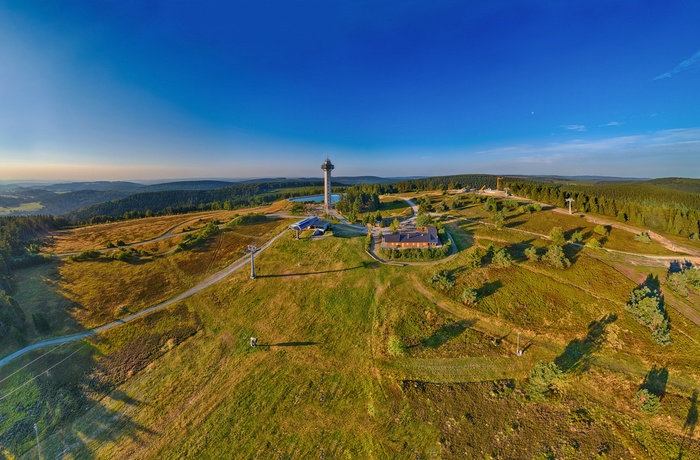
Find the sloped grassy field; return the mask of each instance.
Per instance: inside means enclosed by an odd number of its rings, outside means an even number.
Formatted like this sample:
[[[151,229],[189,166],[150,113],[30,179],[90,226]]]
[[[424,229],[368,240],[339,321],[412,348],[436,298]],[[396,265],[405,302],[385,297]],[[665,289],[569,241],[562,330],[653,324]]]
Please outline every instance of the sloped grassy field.
[[[674,343],[662,348],[623,308],[641,273],[625,273],[615,255],[566,249],[573,266],[563,270],[525,259],[523,249],[532,243],[543,249],[547,242],[523,233],[495,229],[456,219],[448,225],[462,252],[445,262],[412,266],[381,265],[363,251],[364,237],[340,231],[324,238],[295,240],[290,232],[256,258],[257,280],[249,280],[247,269],[170,308],[105,333],[95,340],[64,345],[13,375],[9,374],[48,351],[43,350],[2,369],[0,385],[0,401],[0,445],[5,456],[36,456],[33,423],[38,420],[42,451],[46,458],[682,458],[699,458],[697,392],[700,382],[700,328],[682,312],[693,309],[692,302],[665,291]],[[528,394],[528,376],[539,360],[554,362],[565,372],[557,391],[544,399]],[[505,247],[516,263],[502,268],[484,259],[482,268],[466,268],[471,248]],[[641,386],[659,393],[662,405],[654,415],[641,412],[634,399]],[[444,289],[429,282],[435,270],[447,270],[455,285]],[[468,308],[459,301],[464,287],[477,290],[477,303]],[[546,228],[547,212],[539,212],[528,229]],[[525,351],[522,357],[514,356],[518,331]],[[575,229],[558,215],[555,222],[567,231]],[[455,213],[460,217],[475,217],[468,206]],[[248,347],[250,336],[258,337],[258,348]],[[393,340],[402,343],[398,353],[388,345]],[[527,221],[528,214],[512,218]]]

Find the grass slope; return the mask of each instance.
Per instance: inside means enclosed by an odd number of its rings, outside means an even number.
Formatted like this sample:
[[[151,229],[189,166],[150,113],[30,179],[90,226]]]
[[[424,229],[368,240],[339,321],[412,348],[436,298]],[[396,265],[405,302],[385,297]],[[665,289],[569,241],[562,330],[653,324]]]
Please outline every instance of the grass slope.
[[[51,458],[471,458],[699,458],[700,450],[696,429],[700,360],[700,328],[693,320],[694,303],[665,292],[674,343],[662,349],[623,308],[631,290],[650,273],[665,280],[664,268],[631,267],[621,255],[566,247],[572,266],[564,271],[524,258],[524,249],[533,244],[543,252],[548,240],[512,229],[497,230],[465,219],[490,219],[479,205],[466,205],[455,211],[448,226],[462,252],[448,261],[416,266],[381,265],[363,252],[364,237],[338,234],[317,239],[296,240],[288,233],[255,260],[259,278],[251,281],[246,270],[164,311],[110,331],[94,340],[65,346],[42,358],[43,350],[4,368],[0,383],[0,453],[32,455],[33,421],[38,419],[43,452]],[[527,389],[527,376],[538,360],[554,361],[564,372],[562,383],[548,399],[532,398]],[[570,234],[582,224],[549,212],[522,214],[509,213],[505,225],[546,235],[553,224]],[[516,264],[499,268],[485,256],[482,268],[466,268],[472,249],[492,246],[505,248]],[[657,414],[644,414],[633,401],[640,387],[654,389],[661,397],[661,408]],[[206,268],[204,261],[236,249],[210,244],[202,248],[194,274]],[[446,270],[455,285],[444,290],[429,282],[434,270]],[[459,301],[464,287],[478,291],[477,303],[469,308]],[[58,280],[60,290],[77,285],[93,270],[102,269],[99,263],[70,282]],[[187,264],[173,256],[166,272],[170,277]],[[612,231],[606,244],[624,244],[624,236]],[[518,331],[526,354],[517,358],[514,354]],[[404,348],[390,353],[389,341],[398,339]],[[259,348],[248,347],[251,335],[259,338]]]

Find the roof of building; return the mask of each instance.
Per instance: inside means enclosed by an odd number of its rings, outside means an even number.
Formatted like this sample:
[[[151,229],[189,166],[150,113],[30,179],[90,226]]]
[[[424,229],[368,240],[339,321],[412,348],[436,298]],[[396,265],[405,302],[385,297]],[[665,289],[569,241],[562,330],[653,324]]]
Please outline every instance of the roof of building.
[[[410,243],[432,243],[439,244],[438,232],[435,226],[428,226],[420,231],[408,232],[401,232],[394,234],[384,234],[384,243],[399,243],[403,244]]]

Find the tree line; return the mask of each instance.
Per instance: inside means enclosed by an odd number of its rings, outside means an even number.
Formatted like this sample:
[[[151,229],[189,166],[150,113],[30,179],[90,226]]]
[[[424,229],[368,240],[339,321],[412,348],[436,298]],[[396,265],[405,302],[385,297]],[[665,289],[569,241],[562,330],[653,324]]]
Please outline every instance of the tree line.
[[[12,275],[15,268],[41,263],[51,260],[50,256],[39,255],[40,240],[47,232],[61,228],[68,224],[66,220],[53,216],[42,215],[38,216],[18,216],[0,217],[0,339],[11,333],[18,341],[22,341],[25,328],[25,317],[24,313],[12,296],[13,292]],[[41,322],[41,317],[34,320]]]
[[[700,236],[700,194],[670,190],[644,185],[627,185],[623,184],[591,186],[585,185],[554,185],[531,182],[510,182],[506,184],[513,194],[560,207],[566,207],[566,198],[573,198],[575,209],[585,212],[599,213],[615,218],[621,222],[628,222],[658,230],[664,231],[697,240]]]
[[[96,204],[65,214],[66,219],[74,223],[83,223],[94,224],[112,221],[154,216],[186,213],[195,211],[228,210],[267,204],[282,199],[294,197],[301,193],[323,193],[322,181],[302,181],[281,181],[237,184],[219,189],[162,191],[139,193],[120,199]]]

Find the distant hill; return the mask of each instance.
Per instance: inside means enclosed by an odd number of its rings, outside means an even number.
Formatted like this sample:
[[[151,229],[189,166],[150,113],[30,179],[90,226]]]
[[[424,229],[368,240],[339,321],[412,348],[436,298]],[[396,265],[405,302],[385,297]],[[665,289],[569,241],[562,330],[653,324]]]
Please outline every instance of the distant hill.
[[[694,193],[700,193],[700,179],[680,178],[672,177],[670,178],[663,178],[655,179],[639,182],[640,185],[647,185],[676,191]]]
[[[205,190],[165,190],[137,193],[121,198],[94,204],[62,215],[73,222],[101,221],[136,217],[153,214],[164,214],[181,213],[199,210],[220,209],[232,209],[243,207],[260,205],[281,199],[308,193],[321,193],[323,182],[319,180],[312,181],[287,180],[283,182],[239,183],[225,187]]]
[[[57,192],[86,191],[84,190],[101,191],[116,191],[125,192],[132,191],[143,188],[142,184],[132,182],[116,181],[97,181],[93,182],[74,182],[54,184],[35,187],[42,189]]]
[[[208,190],[226,187],[236,184],[234,182],[211,180],[199,180],[197,181],[185,181],[169,182],[142,187],[137,190],[140,192],[147,192],[175,190]]]

